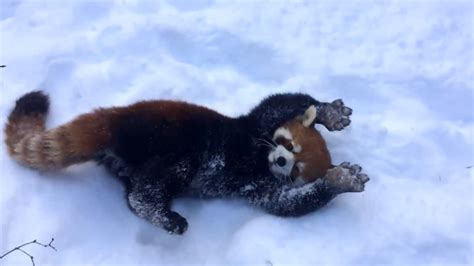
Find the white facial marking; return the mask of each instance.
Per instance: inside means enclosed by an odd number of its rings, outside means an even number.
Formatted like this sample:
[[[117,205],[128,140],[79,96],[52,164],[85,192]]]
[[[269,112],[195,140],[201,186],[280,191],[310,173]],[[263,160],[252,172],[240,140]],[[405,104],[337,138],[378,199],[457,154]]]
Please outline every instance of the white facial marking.
[[[280,127],[282,128],[278,128],[275,132],[273,138],[275,140],[280,137],[282,137],[288,140],[292,140],[292,135],[290,131],[286,128]]]
[[[299,172],[303,172],[303,171],[305,167],[305,163],[301,162],[297,162],[299,163],[296,163],[296,167],[298,168]]]
[[[270,164],[270,169],[273,174],[277,176],[289,176],[294,165],[294,155],[283,147],[282,145],[278,145],[274,150],[270,152],[268,156],[268,160]],[[283,166],[279,166],[276,162],[279,157],[281,157],[285,158],[286,162],[287,163]]]
[[[293,152],[298,153],[300,153],[302,151],[302,147],[300,145],[296,144],[293,142],[292,141],[293,148]]]

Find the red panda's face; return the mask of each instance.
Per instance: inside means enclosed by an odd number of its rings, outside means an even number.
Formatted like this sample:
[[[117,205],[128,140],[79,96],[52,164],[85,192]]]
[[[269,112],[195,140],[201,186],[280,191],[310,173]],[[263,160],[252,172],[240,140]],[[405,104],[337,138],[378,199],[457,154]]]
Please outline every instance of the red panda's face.
[[[296,185],[301,185],[315,180],[324,176],[327,170],[330,168],[331,162],[330,156],[325,143],[321,135],[314,127],[314,121],[316,117],[316,110],[313,105],[306,111],[305,115],[296,118],[287,122],[275,131],[273,136],[273,140],[276,145],[270,151],[268,158],[271,172],[276,176]]]

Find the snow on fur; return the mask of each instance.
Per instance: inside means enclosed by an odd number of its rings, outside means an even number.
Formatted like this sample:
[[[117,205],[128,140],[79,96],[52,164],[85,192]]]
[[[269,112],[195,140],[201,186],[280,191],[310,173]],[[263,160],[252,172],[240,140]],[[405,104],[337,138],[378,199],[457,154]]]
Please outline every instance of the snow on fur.
[[[320,211],[296,219],[275,217],[239,201],[181,199],[173,206],[191,222],[188,232],[180,237],[170,235],[132,214],[125,204],[122,186],[100,167],[86,164],[51,174],[39,174],[15,163],[7,154],[6,147],[0,148],[0,168],[2,172],[0,191],[0,253],[31,239],[48,240],[54,236],[58,253],[34,249],[35,265],[73,265],[79,263],[91,265],[184,264],[326,265],[369,264],[472,264],[473,230],[473,137],[473,36],[472,26],[473,6],[469,1],[343,2],[299,1],[295,2],[225,1],[41,1],[3,1],[0,10],[0,64],[7,66],[0,69],[0,121],[3,126],[16,98],[32,89],[43,89],[53,97],[48,127],[54,127],[96,107],[128,104],[142,99],[163,98],[191,101],[233,116],[245,113],[268,94],[286,91],[302,91],[324,101],[342,98],[354,111],[350,128],[336,133],[321,129],[335,163],[346,161],[361,164],[372,180],[364,193],[341,195]],[[24,265],[30,261],[22,254],[13,254],[1,261],[6,265]]]

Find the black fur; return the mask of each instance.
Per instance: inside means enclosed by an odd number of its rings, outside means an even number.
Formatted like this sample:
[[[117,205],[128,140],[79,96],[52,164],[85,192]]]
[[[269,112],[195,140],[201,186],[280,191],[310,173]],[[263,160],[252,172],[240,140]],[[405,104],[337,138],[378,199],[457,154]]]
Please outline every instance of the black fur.
[[[24,95],[17,100],[14,108],[10,115],[10,118],[14,117],[23,116],[47,115],[49,108],[49,98],[44,92],[40,91],[34,91]]]
[[[296,216],[305,214],[323,206],[342,191],[325,181],[311,183],[299,188],[294,188],[274,177],[269,170],[267,157],[269,152],[267,147],[258,145],[258,139],[268,138],[279,125],[303,113],[311,105],[321,106],[323,104],[304,94],[278,94],[265,99],[247,115],[234,119],[223,117],[209,117],[196,114],[191,116],[185,121],[167,120],[155,125],[147,113],[135,113],[122,117],[113,132],[113,144],[111,148],[100,152],[97,156],[97,161],[103,164],[126,183],[129,205],[138,215],[171,232],[181,234],[187,229],[187,221],[177,213],[170,210],[170,204],[173,198],[180,196],[194,196],[203,198],[226,197],[240,197],[277,215]]]
[[[282,122],[293,118],[304,113],[307,108],[312,105],[318,107],[322,104],[306,94],[298,93],[287,94],[278,94],[267,97],[248,114],[247,118],[252,120],[256,124],[258,125],[259,133],[264,134],[270,134],[274,132]]]

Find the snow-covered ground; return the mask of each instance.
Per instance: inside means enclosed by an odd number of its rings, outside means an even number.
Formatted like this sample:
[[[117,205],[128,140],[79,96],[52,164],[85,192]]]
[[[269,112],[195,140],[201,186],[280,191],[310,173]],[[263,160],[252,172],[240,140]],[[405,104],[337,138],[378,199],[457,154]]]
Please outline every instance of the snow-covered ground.
[[[27,248],[35,257],[36,265],[178,265],[182,264],[259,265],[364,265],[473,264],[474,226],[473,194],[474,190],[474,54],[474,5],[472,1],[266,1],[173,0],[155,1],[48,0],[42,1],[0,0],[0,64],[7,68],[0,68],[0,121],[2,126],[16,98],[33,89],[42,88],[52,96],[52,110],[48,124],[51,128],[95,107],[128,104],[142,99],[161,98],[186,100],[211,107],[225,114],[234,116],[245,113],[263,97],[275,92],[303,91],[325,101],[341,98],[354,110],[352,126],[341,132],[331,133],[321,129],[336,163],[346,160],[362,165],[371,178],[364,193],[342,195],[318,212],[299,218],[278,218],[236,200],[178,200],[174,206],[189,220],[190,226],[184,236],[171,236],[132,214],[124,201],[122,187],[102,169],[90,163],[55,173],[38,173],[21,167],[8,157],[3,142],[0,146],[0,253],[34,238],[44,242],[55,236],[57,252],[37,246]],[[0,261],[0,265],[29,265],[29,259],[18,251]]]

